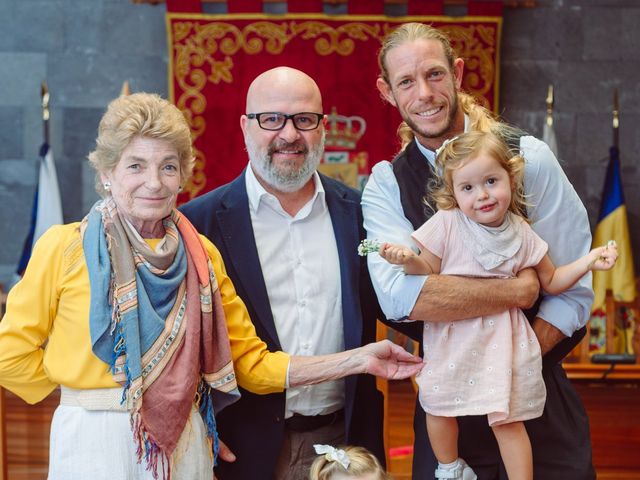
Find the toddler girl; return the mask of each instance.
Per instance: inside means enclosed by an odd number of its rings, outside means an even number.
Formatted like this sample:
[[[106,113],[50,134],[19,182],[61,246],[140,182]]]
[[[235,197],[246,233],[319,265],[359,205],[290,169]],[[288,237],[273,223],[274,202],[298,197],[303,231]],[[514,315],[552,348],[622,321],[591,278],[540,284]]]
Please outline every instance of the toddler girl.
[[[511,153],[504,140],[494,133],[470,132],[446,142],[436,153],[436,184],[431,186],[431,196],[439,210],[412,235],[420,250],[419,255],[404,246],[385,243],[380,247],[379,254],[391,263],[402,265],[406,274],[443,274],[479,277],[513,277],[523,268],[534,267],[543,290],[554,295],[565,291],[590,270],[609,270],[618,258],[615,243],[594,249],[585,256],[568,265],[555,267],[547,252],[547,245],[526,222],[526,203],[523,188],[524,158]],[[453,322],[424,322],[424,358],[426,365],[417,377],[420,401],[427,414],[427,431],[438,463],[436,478],[476,479],[475,473],[458,456],[457,446],[458,428],[456,416],[486,414],[496,438],[510,480],[533,479],[531,444],[522,421],[542,416],[546,393],[542,377],[541,352],[534,333],[521,309],[514,308],[497,314]]]
[[[363,447],[349,446],[341,448],[337,448],[327,445],[319,445],[314,445],[315,450],[320,456],[312,463],[309,480],[391,480],[380,464],[375,456]]]

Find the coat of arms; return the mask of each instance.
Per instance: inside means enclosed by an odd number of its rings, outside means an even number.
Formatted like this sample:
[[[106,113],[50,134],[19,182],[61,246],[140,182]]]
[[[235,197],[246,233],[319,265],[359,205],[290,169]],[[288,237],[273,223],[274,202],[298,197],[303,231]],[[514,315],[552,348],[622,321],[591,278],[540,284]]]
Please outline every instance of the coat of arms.
[[[357,152],[357,143],[362,137],[366,130],[366,121],[361,116],[349,116],[338,114],[337,109],[334,105],[329,115],[326,133],[325,152],[321,163],[318,168],[321,173],[338,180],[354,188],[362,190],[367,180],[369,171],[368,166],[368,152],[364,151]]]

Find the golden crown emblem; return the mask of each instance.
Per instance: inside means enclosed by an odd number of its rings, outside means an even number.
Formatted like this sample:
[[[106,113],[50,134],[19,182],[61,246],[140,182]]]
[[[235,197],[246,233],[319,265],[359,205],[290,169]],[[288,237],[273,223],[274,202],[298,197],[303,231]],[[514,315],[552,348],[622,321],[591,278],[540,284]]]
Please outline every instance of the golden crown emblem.
[[[328,116],[328,126],[326,134],[326,146],[344,148],[350,150],[354,150],[358,141],[364,134],[366,130],[366,122],[361,116],[352,116],[348,117],[337,113],[337,108],[333,105],[331,112]]]

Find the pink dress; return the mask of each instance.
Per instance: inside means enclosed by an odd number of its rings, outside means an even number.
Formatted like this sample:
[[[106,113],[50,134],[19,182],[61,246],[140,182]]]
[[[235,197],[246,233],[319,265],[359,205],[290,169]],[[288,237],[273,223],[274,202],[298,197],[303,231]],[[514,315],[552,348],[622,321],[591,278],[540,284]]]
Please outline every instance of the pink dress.
[[[416,378],[421,405],[427,413],[437,416],[452,417],[487,414],[490,426],[540,417],[544,407],[546,391],[542,377],[541,352],[535,335],[526,317],[520,309],[515,308],[498,314],[453,322],[424,322],[424,368]],[[413,234],[415,240],[441,259],[441,274],[481,277],[510,278],[522,269],[538,264],[547,252],[547,245],[520,217],[516,217],[521,224],[522,244],[514,256],[491,270],[485,270],[465,245],[458,215],[454,210],[440,210]]]

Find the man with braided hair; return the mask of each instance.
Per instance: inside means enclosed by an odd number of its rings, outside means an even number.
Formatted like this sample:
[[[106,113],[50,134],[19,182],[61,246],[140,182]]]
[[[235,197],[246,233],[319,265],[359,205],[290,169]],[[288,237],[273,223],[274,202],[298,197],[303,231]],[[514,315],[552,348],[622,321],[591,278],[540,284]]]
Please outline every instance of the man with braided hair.
[[[434,28],[420,23],[408,23],[399,27],[386,38],[379,53],[380,76],[376,84],[384,99],[397,108],[404,121],[398,131],[404,147],[392,162],[383,161],[375,165],[362,197],[364,223],[368,238],[415,247],[410,234],[431,216],[423,202],[438,148],[447,140],[466,131],[495,131],[523,153],[526,161],[524,181],[529,207],[527,214],[533,228],[548,244],[550,257],[558,264],[567,263],[589,252],[591,241],[587,212],[554,155],[545,143],[496,119],[470,96],[460,91],[464,66],[463,59],[457,58],[446,35]],[[400,321],[421,320],[454,322],[461,319],[491,314],[511,308],[533,308],[529,316],[543,353],[543,375],[547,391],[547,402],[542,417],[525,422],[532,444],[535,479],[568,479],[583,480],[595,478],[592,463],[588,420],[582,402],[566,377],[560,362],[583,337],[593,298],[590,275],[586,276],[570,290],[558,296],[544,294],[538,299],[539,285],[534,271],[525,270],[513,279],[480,279],[438,275],[420,276],[404,274],[401,267],[390,264],[377,255],[368,255],[369,270],[378,298],[387,318]],[[497,445],[484,416],[459,418],[459,452],[481,480],[507,479]],[[417,405],[414,426],[416,435],[413,470],[413,479],[433,479],[437,463],[425,431],[424,411]],[[417,322],[403,327],[416,326],[414,338],[421,341],[422,324]]]

